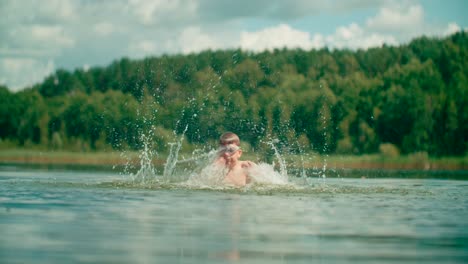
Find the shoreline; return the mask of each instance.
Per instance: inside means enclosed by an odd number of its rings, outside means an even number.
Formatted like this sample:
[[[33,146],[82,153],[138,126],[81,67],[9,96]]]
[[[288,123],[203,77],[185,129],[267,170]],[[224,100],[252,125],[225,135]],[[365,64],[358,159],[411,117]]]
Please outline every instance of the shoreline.
[[[455,157],[416,159],[408,157],[386,158],[376,155],[348,156],[343,156],[334,156],[316,157],[312,160],[301,163],[294,157],[287,163],[297,168],[303,167],[307,169],[319,169],[325,166],[330,169],[374,169],[397,170],[439,170],[441,171],[468,170],[468,157]],[[0,164],[35,165],[105,166],[123,166],[127,165],[138,166],[140,163],[139,152],[63,152],[14,149],[15,150],[4,150],[0,151]],[[164,165],[166,161],[166,154],[161,157],[152,159],[152,164],[156,166]],[[248,159],[255,159],[248,155]]]

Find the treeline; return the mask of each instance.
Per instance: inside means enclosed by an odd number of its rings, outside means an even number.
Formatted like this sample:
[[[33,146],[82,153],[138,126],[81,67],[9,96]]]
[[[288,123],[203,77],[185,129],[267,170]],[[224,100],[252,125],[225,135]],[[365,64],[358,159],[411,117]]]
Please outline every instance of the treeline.
[[[464,31],[442,39],[422,37],[399,47],[386,46],[364,50],[275,50],[271,52],[251,53],[239,50],[207,51],[196,54],[153,57],[140,60],[121,59],[108,66],[74,71],[58,70],[41,83],[20,92],[12,93],[5,87],[0,87],[0,145],[79,150],[140,149],[146,137],[160,151],[167,150],[169,142],[184,132],[188,142],[195,146],[215,141],[223,131],[234,131],[253,148],[261,149],[263,140],[277,137],[279,146],[286,150],[297,151],[314,151],[322,153],[357,154],[391,151],[404,153],[423,152],[436,156],[465,155],[468,147],[468,37]]]

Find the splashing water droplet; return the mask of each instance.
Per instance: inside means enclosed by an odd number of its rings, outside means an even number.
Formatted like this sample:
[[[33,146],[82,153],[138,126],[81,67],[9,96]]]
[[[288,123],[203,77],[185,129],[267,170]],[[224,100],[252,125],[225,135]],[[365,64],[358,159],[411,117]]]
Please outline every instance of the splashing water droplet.
[[[169,154],[164,167],[163,177],[166,182],[170,181],[171,178],[176,167],[177,162],[178,158],[178,155],[182,145],[183,139],[187,130],[188,130],[188,126],[187,124],[178,142],[176,143],[169,143],[170,147]]]
[[[141,135],[141,139],[143,143],[143,150],[140,152],[139,157],[140,163],[140,167],[139,171],[135,174],[131,174],[134,182],[146,183],[150,182],[157,181],[156,176],[156,171],[154,168],[152,163],[153,157],[156,153],[150,149],[150,137],[147,137],[143,132]]]
[[[271,147],[274,152],[276,158],[279,164],[280,168],[280,174],[287,179],[287,169],[285,160],[284,160],[275,144],[279,143],[279,139],[275,139],[265,142]]]

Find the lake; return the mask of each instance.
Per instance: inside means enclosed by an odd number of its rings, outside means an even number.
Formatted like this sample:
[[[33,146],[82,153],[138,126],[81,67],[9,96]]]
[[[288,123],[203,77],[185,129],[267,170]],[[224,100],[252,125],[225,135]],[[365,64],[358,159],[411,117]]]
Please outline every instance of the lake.
[[[0,166],[0,263],[270,263],[468,263],[468,171],[446,172],[393,171],[386,174],[379,170],[330,173],[331,177],[289,178],[291,184],[278,186],[265,184],[242,188],[222,188],[196,187],[179,183],[135,182],[127,175],[111,170],[64,168],[30,167],[4,164]]]

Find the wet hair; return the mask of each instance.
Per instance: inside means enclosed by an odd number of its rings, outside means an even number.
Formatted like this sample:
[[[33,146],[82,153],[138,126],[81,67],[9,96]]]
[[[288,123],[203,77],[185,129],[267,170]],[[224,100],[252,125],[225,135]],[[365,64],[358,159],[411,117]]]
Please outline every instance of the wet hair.
[[[240,146],[240,140],[238,136],[235,133],[231,132],[227,132],[223,134],[222,134],[219,141],[219,144],[225,146],[223,145],[228,145],[233,144],[237,146]]]

